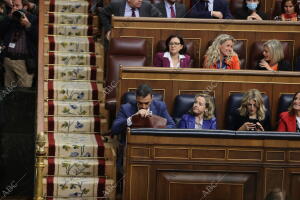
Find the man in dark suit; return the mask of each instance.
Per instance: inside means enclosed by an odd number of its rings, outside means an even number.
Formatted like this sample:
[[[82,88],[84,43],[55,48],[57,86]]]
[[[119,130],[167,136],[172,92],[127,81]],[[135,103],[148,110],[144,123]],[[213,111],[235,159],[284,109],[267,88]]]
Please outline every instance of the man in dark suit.
[[[162,17],[171,18],[180,18],[184,17],[186,13],[186,9],[184,5],[180,3],[177,3],[176,0],[165,0],[160,3],[155,4],[155,5],[162,14]]]
[[[103,9],[100,13],[102,24],[102,26],[108,40],[110,39],[111,19],[112,15],[116,16],[135,17],[161,17],[161,14],[158,9],[151,4],[151,3],[143,1],[144,0],[123,0],[121,1],[111,2],[108,6]]]
[[[132,123],[131,119],[133,115],[139,115],[142,117],[146,117],[149,115],[154,114],[162,117],[166,119],[167,121],[167,127],[170,128],[175,128],[175,124],[173,120],[170,116],[167,110],[165,103],[161,101],[157,101],[152,99],[152,90],[148,85],[144,84],[142,84],[137,88],[136,93],[136,104],[128,103],[121,105],[120,111],[118,113],[115,120],[114,121],[111,129],[113,134],[118,135],[125,132],[127,127],[131,127]]]
[[[208,18],[223,19],[230,19],[232,18],[227,1],[228,0],[192,0],[192,7],[189,13],[188,12],[188,17],[193,18],[205,18],[210,19]]]

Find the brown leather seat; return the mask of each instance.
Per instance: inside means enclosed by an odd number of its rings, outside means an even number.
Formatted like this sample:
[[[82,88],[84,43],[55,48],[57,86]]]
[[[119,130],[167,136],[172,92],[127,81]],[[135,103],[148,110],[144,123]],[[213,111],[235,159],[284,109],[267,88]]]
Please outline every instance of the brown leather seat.
[[[264,41],[260,41],[258,42],[254,42],[251,49],[251,52],[249,64],[249,69],[255,69],[258,62],[260,60],[263,58],[262,51],[263,53],[263,47]],[[286,60],[290,63],[292,63],[293,50],[293,46],[292,42],[286,41],[281,41],[282,47],[283,45],[284,55],[284,60]]]
[[[191,63],[190,66],[193,67],[200,67],[198,66],[194,66],[194,54],[195,54],[193,42],[191,41],[185,41],[185,44],[187,49],[186,54],[190,55],[191,59]],[[156,49],[156,53],[158,52],[162,52],[164,51],[166,47],[165,42],[165,40],[160,40],[157,44]]]
[[[106,109],[108,109],[111,114],[115,115],[116,97],[116,88],[118,84],[119,76],[119,71],[120,65],[125,66],[146,66],[146,58],[147,52],[146,43],[146,39],[138,38],[112,38],[110,42],[108,54],[107,58],[106,73],[106,88],[105,92],[106,96]]]

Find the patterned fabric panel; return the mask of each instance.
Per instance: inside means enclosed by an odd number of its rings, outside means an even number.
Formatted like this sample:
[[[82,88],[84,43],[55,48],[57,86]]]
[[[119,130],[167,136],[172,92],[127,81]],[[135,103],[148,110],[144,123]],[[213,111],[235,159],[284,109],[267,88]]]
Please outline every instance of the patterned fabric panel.
[[[105,178],[96,178],[98,177],[93,178],[83,177],[85,178],[73,177],[55,177],[49,176],[43,180],[45,196],[64,197],[103,197],[105,194],[106,181]]]
[[[44,43],[45,45],[45,50],[52,51],[72,52],[78,52],[76,53],[83,52],[95,52],[95,45],[94,41],[92,37],[79,37],[61,36],[48,36],[48,39],[45,39]]]
[[[46,166],[47,173],[48,175],[63,176],[105,176],[105,170],[106,164],[104,159],[79,159],[53,158],[48,158],[48,162]]]
[[[53,81],[49,81],[44,84],[44,92],[45,97],[49,99],[64,100],[100,100],[104,98],[103,88],[102,84],[98,84],[95,82],[75,82]]]
[[[83,157],[99,157],[103,158],[104,156],[104,145],[102,139],[100,135],[92,134],[58,134],[48,133],[48,156],[65,157],[70,157],[74,158]]]
[[[63,25],[49,24],[47,28],[49,29],[47,31],[49,35],[57,35],[74,36],[92,36],[94,31],[92,26],[82,25],[76,25],[78,26],[72,25]]]
[[[91,15],[86,14],[70,13],[48,13],[48,17],[47,14],[45,19],[46,19],[45,23],[52,24],[64,24],[83,25],[81,24],[89,25],[93,25],[93,16]]]
[[[45,64],[67,65],[76,65],[74,66],[83,65],[98,65],[103,62],[103,57],[99,55],[95,56],[97,55],[93,53],[86,54],[80,53],[67,53],[59,52],[61,53],[54,52],[50,52],[47,54],[45,54]]]
[[[88,13],[90,9],[90,6],[89,1],[70,1],[54,0],[50,0],[50,5],[47,1],[46,3],[46,7],[49,9],[46,11],[53,12],[58,12],[75,13]]]
[[[88,102],[68,101],[70,102],[62,101],[46,101],[44,107],[45,115],[58,116],[88,116],[99,115],[100,113],[100,106],[98,101]]]
[[[48,66],[50,67],[46,67],[44,72],[45,79],[57,79],[65,81],[80,80],[91,80],[95,81],[95,80],[99,81],[103,81],[103,70],[95,67],[91,67],[71,66],[67,66],[69,67],[63,66]]]
[[[100,118],[96,117],[49,117],[45,118],[45,130],[52,132],[71,133],[90,133],[99,132],[100,130]]]

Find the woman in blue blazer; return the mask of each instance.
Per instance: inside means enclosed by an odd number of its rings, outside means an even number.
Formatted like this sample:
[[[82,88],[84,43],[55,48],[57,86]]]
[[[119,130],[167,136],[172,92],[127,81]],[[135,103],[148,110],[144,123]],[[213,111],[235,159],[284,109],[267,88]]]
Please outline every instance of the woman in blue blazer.
[[[183,115],[179,123],[178,128],[199,129],[216,129],[216,119],[214,116],[214,106],[213,104],[210,96],[204,94],[200,94],[195,96],[195,100],[193,106],[189,112],[188,114]]]

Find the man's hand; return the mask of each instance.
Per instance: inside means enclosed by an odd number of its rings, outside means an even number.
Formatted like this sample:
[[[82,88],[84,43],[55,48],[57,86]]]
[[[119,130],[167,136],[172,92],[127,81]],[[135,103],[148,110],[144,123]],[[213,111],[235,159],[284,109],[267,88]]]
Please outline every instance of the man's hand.
[[[141,109],[134,115],[140,115],[142,117],[146,117],[152,114],[147,110],[145,109]]]
[[[26,16],[24,15],[25,16],[21,17],[20,22],[21,25],[27,28],[30,28],[31,26],[31,24]]]
[[[222,12],[216,11],[212,11],[211,14],[212,16],[219,19],[223,19],[223,15]]]

